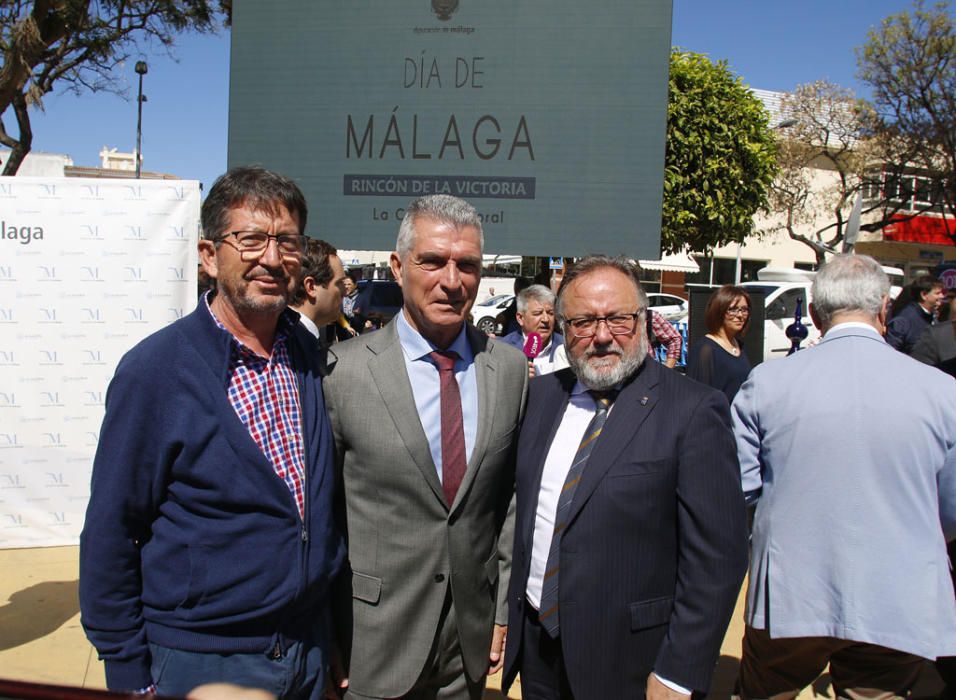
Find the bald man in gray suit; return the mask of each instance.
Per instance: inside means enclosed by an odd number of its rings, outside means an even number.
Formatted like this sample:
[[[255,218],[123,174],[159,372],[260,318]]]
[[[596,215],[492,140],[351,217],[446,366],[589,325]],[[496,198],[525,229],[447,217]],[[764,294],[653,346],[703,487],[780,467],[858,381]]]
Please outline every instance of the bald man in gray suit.
[[[345,342],[331,351],[325,388],[343,482],[351,572],[344,586],[352,599],[342,607],[349,613],[339,624],[344,651],[349,698],[481,698],[487,673],[501,665],[507,618],[505,606],[513,525],[514,443],[527,389],[527,368],[523,353],[489,339],[464,322],[477,294],[482,262],[482,226],[474,207],[455,197],[434,195],[411,203],[401,227],[390,267],[403,289],[405,307],[383,330]]]

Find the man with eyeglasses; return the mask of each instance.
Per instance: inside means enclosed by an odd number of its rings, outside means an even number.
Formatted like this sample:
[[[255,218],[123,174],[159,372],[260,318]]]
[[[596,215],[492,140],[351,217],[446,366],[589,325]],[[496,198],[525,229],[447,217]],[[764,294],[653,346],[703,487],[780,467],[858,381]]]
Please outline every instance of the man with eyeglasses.
[[[645,322],[648,301],[631,264],[619,259],[592,255],[579,261],[564,277],[556,300],[571,368],[531,381],[527,411],[518,438],[516,516],[504,685],[506,689],[520,671],[523,696],[539,699],[687,698],[692,691],[706,693],[745,570],[747,558],[745,511],[727,402],[723,394],[666,369],[647,357]]]
[[[106,412],[93,468],[91,494],[80,549],[80,598],[83,626],[104,662],[109,689],[184,697],[197,685],[221,681],[261,688],[281,697],[320,697],[324,690],[328,642],[329,585],[344,558],[344,543],[333,522],[333,448],[313,339],[287,306],[301,266],[307,210],[303,194],[291,180],[258,167],[239,167],[216,180],[202,207],[203,238],[199,243],[200,264],[216,284],[194,312],[144,340],[121,359],[107,393]]]

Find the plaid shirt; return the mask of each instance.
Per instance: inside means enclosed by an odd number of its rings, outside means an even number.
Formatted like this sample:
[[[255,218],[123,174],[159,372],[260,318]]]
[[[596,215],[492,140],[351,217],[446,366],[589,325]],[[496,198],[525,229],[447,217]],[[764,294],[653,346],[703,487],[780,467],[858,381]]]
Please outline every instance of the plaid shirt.
[[[300,517],[304,518],[304,447],[301,432],[301,411],[295,374],[291,367],[288,340],[297,321],[291,313],[284,311],[279,320],[271,357],[265,358],[258,355],[231,334],[231,349],[227,383],[227,391],[230,403],[256,443],[272,465],[275,472],[287,485],[295,499]],[[208,294],[203,298],[211,316],[220,329],[229,332],[210,309]]]
[[[651,316],[651,327],[658,343],[666,345],[667,349],[667,359],[672,359],[678,362],[681,354],[682,338],[680,334],[663,316],[656,312],[649,309],[648,312]],[[654,344],[652,341],[649,345],[649,354],[654,355]],[[655,341],[654,336],[649,339]]]

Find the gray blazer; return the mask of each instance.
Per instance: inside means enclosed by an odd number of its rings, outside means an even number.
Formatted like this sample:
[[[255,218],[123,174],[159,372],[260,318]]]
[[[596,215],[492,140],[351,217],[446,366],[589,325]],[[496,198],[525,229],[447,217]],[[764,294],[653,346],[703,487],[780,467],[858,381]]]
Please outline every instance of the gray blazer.
[[[873,329],[844,326],[828,332],[818,346],[757,366],[736,396],[732,411],[745,492],[762,488],[755,515],[746,616],[747,623],[778,637],[825,636],[871,643],[929,658],[956,655],[956,602],[950,577],[944,533],[956,537],[956,384],[944,374],[892,349]]]
[[[513,526],[514,457],[517,432],[527,393],[527,363],[522,353],[469,327],[467,336],[475,355],[479,413],[476,440],[464,479],[452,507],[448,508],[415,405],[394,320],[380,331],[358,337],[331,349],[325,389],[344,488],[351,579],[344,582],[345,600],[339,625],[349,671],[350,689],[363,696],[398,697],[409,691],[421,672],[439,626],[447,588],[451,589],[466,671],[471,680],[480,680],[487,671],[493,623],[505,624]]]

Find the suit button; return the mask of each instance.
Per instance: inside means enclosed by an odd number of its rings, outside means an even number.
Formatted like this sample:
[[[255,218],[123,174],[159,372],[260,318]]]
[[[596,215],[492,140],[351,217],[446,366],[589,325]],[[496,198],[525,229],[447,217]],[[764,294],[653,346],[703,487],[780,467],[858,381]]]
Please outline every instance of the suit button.
[[[444,581],[445,577],[443,573],[441,573],[435,574],[434,579],[435,583],[440,583]]]

